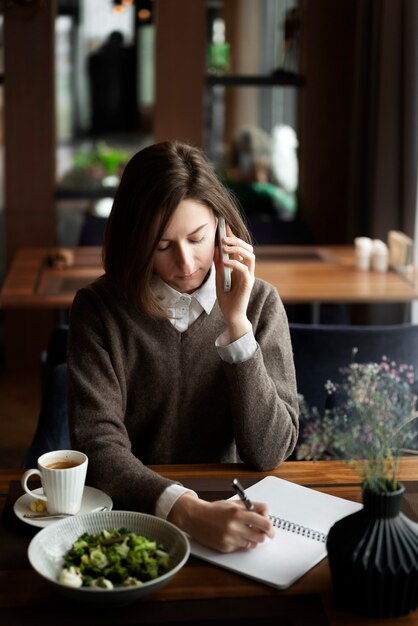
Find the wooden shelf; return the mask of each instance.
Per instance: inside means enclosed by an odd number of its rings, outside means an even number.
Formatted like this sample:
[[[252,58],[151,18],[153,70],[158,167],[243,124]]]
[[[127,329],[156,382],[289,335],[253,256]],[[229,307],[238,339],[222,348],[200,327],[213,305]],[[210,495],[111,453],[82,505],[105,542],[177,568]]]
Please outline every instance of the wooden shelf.
[[[266,86],[293,86],[298,87],[304,85],[305,81],[304,77],[299,74],[282,70],[276,70],[275,72],[269,75],[236,75],[226,74],[222,75],[210,74],[206,75],[206,85],[241,86],[255,86],[259,87]]]
[[[96,200],[109,197],[113,198],[116,193],[117,187],[107,187],[99,186],[83,187],[69,186],[67,187],[58,185],[55,189],[54,194],[54,198],[57,200],[67,200],[71,199],[76,200]]]

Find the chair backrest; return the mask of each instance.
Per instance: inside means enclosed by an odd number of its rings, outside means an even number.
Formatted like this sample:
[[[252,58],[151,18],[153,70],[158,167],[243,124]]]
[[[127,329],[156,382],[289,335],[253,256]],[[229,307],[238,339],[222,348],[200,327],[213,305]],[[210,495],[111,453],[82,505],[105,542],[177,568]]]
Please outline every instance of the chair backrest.
[[[43,453],[54,450],[67,449],[71,449],[69,430],[67,402],[67,363],[61,363],[52,370],[48,379],[42,399],[41,407],[36,430],[32,441],[21,464],[25,468],[36,467],[38,457]]]
[[[383,355],[401,364],[413,365],[418,375],[418,325],[405,324],[399,325],[371,326],[296,324],[289,324],[292,343],[298,390],[310,406],[316,406],[321,412],[324,408],[327,394],[324,386],[328,379],[337,382],[341,379],[340,369],[348,365],[353,359],[352,352],[354,347],[358,349],[355,359],[358,363],[371,361],[380,362]]]
[[[103,243],[104,234],[107,221],[107,218],[94,215],[86,214],[84,221],[79,237],[78,246],[101,246]]]
[[[311,229],[307,223],[298,219],[292,221],[272,220],[258,220],[255,218],[247,218],[246,222],[253,239],[254,245],[314,245],[314,237]]]
[[[67,367],[66,363],[67,355],[68,325],[63,324],[56,327],[51,334],[47,348],[41,353],[40,362],[41,396],[41,404],[36,431],[22,462],[24,468],[36,467],[38,457],[45,452],[53,450],[70,448],[70,442],[67,405]]]
[[[50,337],[47,348],[46,350],[42,351],[40,359],[41,373],[41,389],[43,394],[49,377],[51,373],[57,365],[66,362],[67,358],[68,324],[59,324],[53,331]]]

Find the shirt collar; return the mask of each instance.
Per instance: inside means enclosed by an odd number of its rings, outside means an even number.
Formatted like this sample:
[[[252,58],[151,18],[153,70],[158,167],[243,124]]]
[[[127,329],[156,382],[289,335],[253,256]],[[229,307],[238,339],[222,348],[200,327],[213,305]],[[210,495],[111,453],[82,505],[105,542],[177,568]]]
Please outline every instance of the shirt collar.
[[[198,289],[191,294],[182,294],[164,282],[161,278],[154,274],[152,281],[152,287],[163,308],[167,310],[168,308],[173,307],[179,302],[180,298],[185,298],[195,299],[209,316],[216,301],[216,276],[214,264],[212,264],[208,278],[205,281]]]

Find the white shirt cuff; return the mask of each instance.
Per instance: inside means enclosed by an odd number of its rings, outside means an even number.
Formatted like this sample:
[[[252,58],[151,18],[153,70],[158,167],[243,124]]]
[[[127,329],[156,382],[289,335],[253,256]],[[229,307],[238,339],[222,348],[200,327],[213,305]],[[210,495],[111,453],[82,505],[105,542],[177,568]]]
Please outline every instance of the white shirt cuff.
[[[186,493],[198,498],[198,495],[193,491],[182,486],[178,484],[173,484],[166,488],[162,493],[157,501],[155,509],[155,515],[160,518],[167,519],[167,517],[170,512],[172,507],[179,497]]]
[[[229,343],[229,333],[227,329],[215,340],[215,345],[221,358],[225,361],[231,364],[235,364],[243,362],[253,357],[257,349],[257,343],[255,339],[253,331],[251,330],[247,333],[232,343]]]

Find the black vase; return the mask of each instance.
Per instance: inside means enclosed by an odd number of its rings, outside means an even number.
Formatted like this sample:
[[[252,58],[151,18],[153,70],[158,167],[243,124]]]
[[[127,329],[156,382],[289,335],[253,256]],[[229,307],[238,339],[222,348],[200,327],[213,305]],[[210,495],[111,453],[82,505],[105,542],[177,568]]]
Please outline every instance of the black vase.
[[[376,493],[364,488],[363,493],[363,509],[336,522],[329,532],[327,546],[333,589],[334,600],[338,605],[362,614],[375,617],[395,617],[407,614],[418,607],[418,526],[400,512],[405,489],[400,483],[398,491],[387,493]]]

